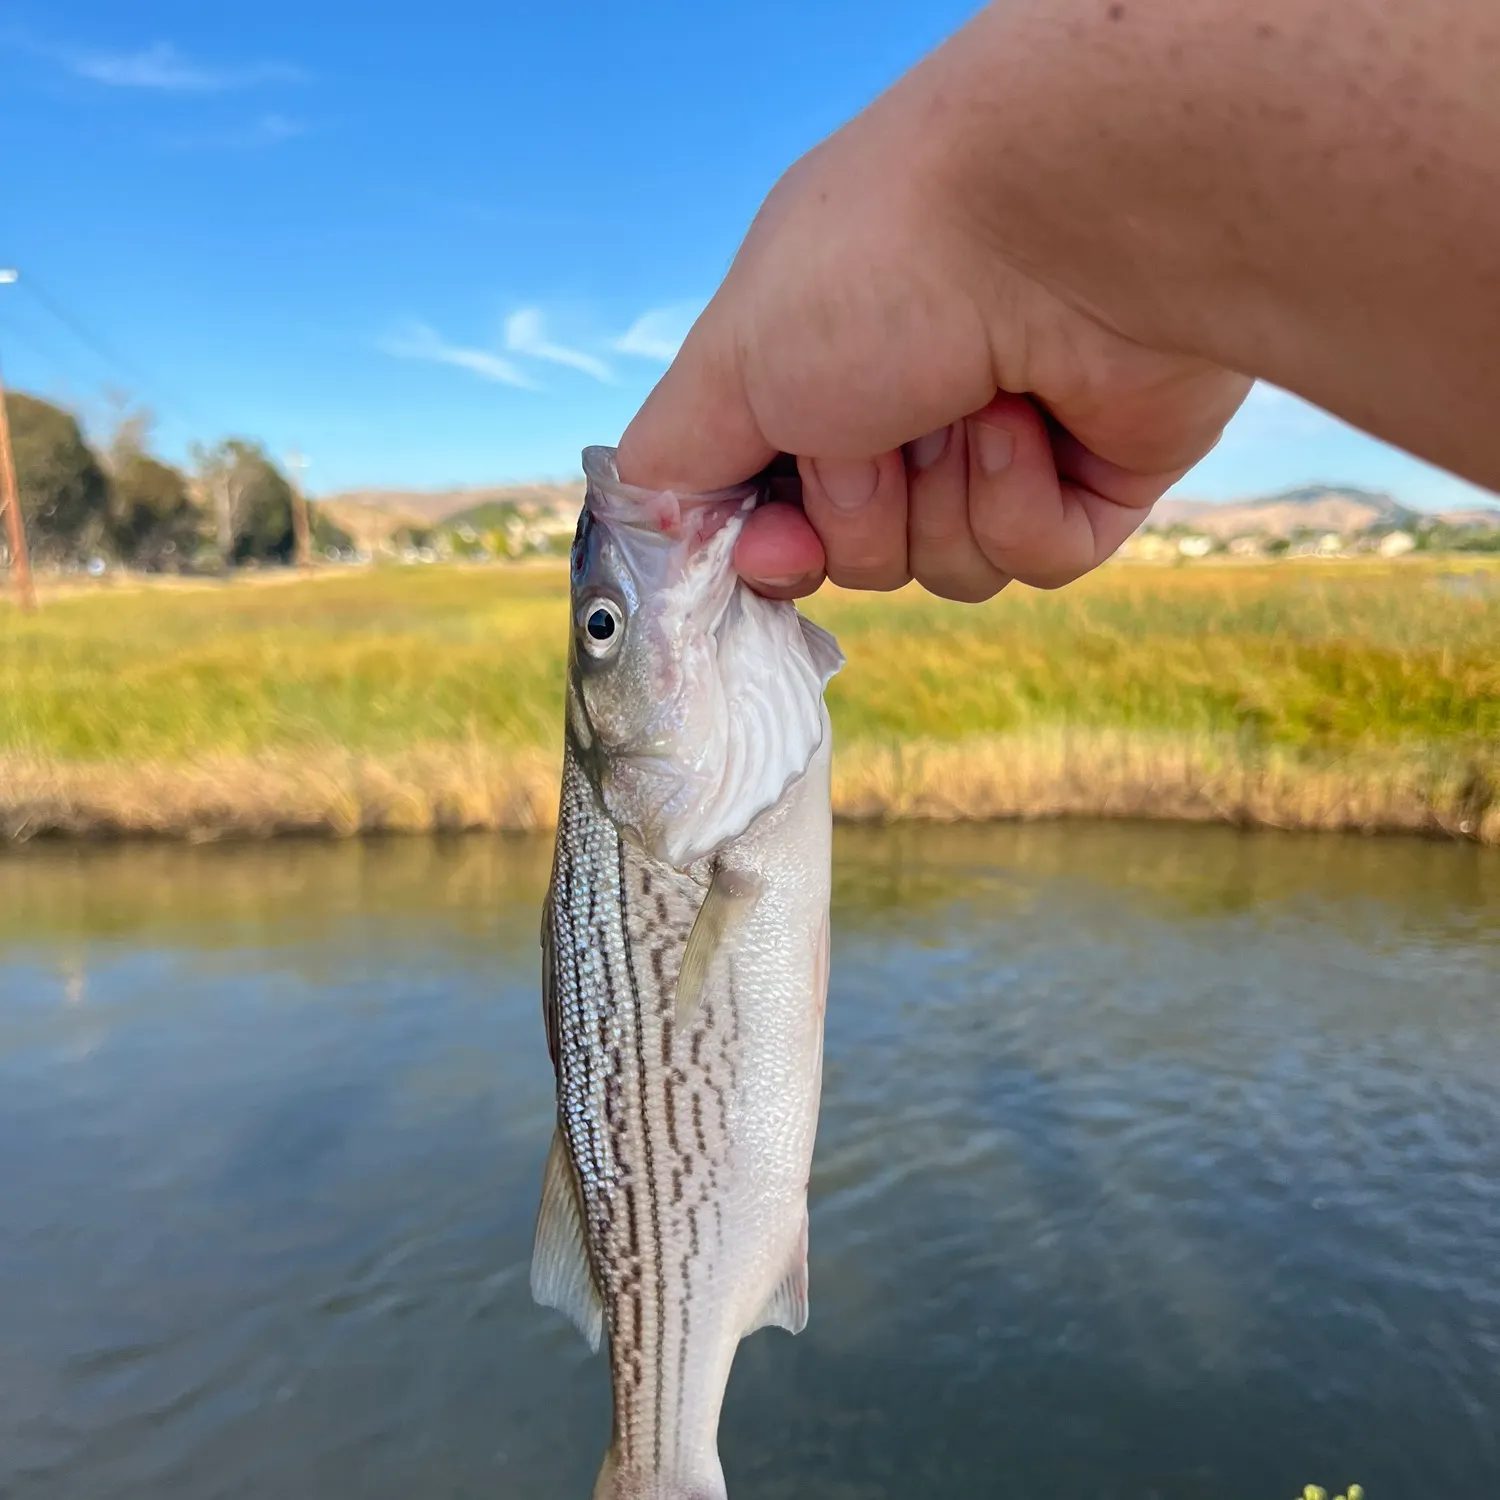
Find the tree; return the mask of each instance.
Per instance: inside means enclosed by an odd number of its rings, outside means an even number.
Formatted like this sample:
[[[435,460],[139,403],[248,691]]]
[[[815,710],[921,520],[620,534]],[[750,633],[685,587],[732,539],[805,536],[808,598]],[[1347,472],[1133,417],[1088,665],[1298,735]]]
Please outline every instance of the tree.
[[[323,506],[315,502],[308,502],[312,544],[315,552],[343,551],[353,551],[355,546],[354,539],[348,531],[329,516]]]
[[[203,514],[193,502],[185,476],[180,471],[139,450],[117,452],[111,487],[109,535],[115,553],[126,563],[151,571],[180,571],[191,564],[198,547],[204,524]]]
[[[132,455],[148,453],[157,418],[150,407],[135,401],[127,389],[115,386],[106,386],[104,399],[110,411],[110,438],[103,448],[103,462],[110,472],[116,472]]]
[[[211,450],[195,449],[198,478],[213,516],[220,554],[226,566],[255,561],[288,561],[293,553],[292,495],[289,484],[259,445],[238,438],[225,440]]]
[[[60,408],[40,399],[20,393],[7,393],[5,400],[10,426],[21,508],[33,561],[44,563],[66,563],[88,559],[104,544],[108,521],[108,481],[105,472],[84,439],[76,418]]]
[[[135,403],[127,392],[114,387],[105,392],[113,414],[111,435],[104,448],[104,462],[109,473],[110,491],[107,537],[116,556],[124,563],[150,571],[179,571],[193,564],[202,539],[203,515],[193,499],[186,478],[179,470],[155,458],[148,449],[156,418],[148,407]]]

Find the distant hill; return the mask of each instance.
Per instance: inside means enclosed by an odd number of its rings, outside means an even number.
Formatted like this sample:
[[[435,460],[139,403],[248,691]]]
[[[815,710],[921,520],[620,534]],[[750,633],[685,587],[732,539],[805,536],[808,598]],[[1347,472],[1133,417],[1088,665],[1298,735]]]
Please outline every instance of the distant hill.
[[[1388,493],[1349,486],[1304,486],[1248,501],[1222,503],[1170,498],[1158,503],[1146,526],[1155,530],[1183,527],[1224,540],[1250,535],[1289,537],[1303,530],[1350,534],[1378,527],[1404,527],[1416,525],[1421,515],[1399,504]]]
[[[1144,529],[1160,531],[1182,527],[1224,542],[1243,536],[1291,538],[1301,532],[1330,533],[1346,536],[1389,528],[1414,529],[1433,520],[1461,530],[1500,529],[1500,509],[1472,509],[1427,513],[1407,509],[1386,492],[1342,485],[1309,485],[1234,503],[1171,498],[1159,502]],[[480,531],[502,526],[519,512],[552,528],[571,529],[584,493],[582,480],[483,486],[432,491],[380,489],[348,491],[322,497],[318,506],[362,547],[373,550],[404,527],[430,528],[466,524]]]
[[[386,489],[350,490],[320,497],[324,505],[356,505],[364,509],[387,512],[430,525],[440,523],[459,513],[489,503],[530,504],[548,508],[580,504],[583,491],[582,479],[575,482],[540,482],[468,487],[434,491]]]
[[[575,515],[582,500],[583,481],[569,482],[542,482],[460,488],[436,491],[370,489],[341,492],[321,497],[318,505],[363,547],[372,547],[404,527],[428,528],[463,521],[483,525],[488,518],[512,514],[518,508],[540,514]]]
[[[1448,510],[1432,513],[1432,519],[1458,529],[1482,531],[1491,530],[1500,530],[1500,508],[1471,508],[1459,510]]]

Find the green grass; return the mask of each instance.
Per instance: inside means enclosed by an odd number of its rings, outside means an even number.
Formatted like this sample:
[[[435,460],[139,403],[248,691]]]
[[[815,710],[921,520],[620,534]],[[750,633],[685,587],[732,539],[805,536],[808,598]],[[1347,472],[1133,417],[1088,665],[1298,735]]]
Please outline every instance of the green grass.
[[[830,691],[836,719],[846,735],[945,738],[1057,726],[1243,736],[1261,744],[1334,751],[1409,740],[1500,742],[1500,568],[1477,573],[1490,587],[1454,587],[1447,568],[1326,565],[1160,569],[1116,565],[1055,594],[1015,589],[977,611],[923,598],[838,600],[813,611],[838,631],[852,664]]]
[[[851,662],[829,691],[839,738],[945,740],[1054,726],[1239,735],[1269,745],[1336,751],[1407,740],[1500,743],[1500,567],[1341,564],[1161,569],[1117,565],[1056,594],[1013,589],[984,607],[954,606],[911,589],[896,597],[827,594],[808,611],[838,633]],[[565,580],[559,568],[395,568],[260,585],[85,590],[50,599],[34,618],[0,604],[0,750],[68,758],[175,758],[325,745],[384,753],[419,743],[479,740],[508,747],[556,744],[566,631]],[[1489,585],[1453,584],[1456,573]]]
[[[823,593],[807,611],[837,633],[850,659],[828,694],[846,766],[919,748],[952,766],[954,754],[1004,758],[1008,747],[1072,736],[1113,746],[1212,746],[1212,759],[1314,766],[1321,777],[1358,765],[1367,784],[1386,773],[1439,778],[1483,817],[1500,774],[1500,565],[1484,560],[1169,566],[1115,564],[1055,594],[1012,588],[984,607],[950,605],[911,588],[894,597]],[[0,755],[36,768],[161,766],[272,756],[282,765],[347,754],[384,760],[451,747],[493,757],[557,749],[566,628],[566,577],[560,564],[522,566],[393,568],[201,586],[108,586],[54,590],[34,617],[0,603]]]
[[[392,568],[294,581],[83,592],[48,601],[34,618],[0,607],[0,750],[67,759],[174,760],[208,754],[337,747],[388,753],[416,743],[482,740],[505,747],[555,742],[566,623],[557,569]]]

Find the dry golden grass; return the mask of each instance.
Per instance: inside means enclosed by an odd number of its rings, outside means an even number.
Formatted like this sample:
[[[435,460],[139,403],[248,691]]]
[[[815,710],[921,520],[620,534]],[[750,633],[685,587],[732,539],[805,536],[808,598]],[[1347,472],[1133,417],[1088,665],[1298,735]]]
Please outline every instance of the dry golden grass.
[[[358,834],[488,830],[525,831],[550,828],[555,821],[558,780],[555,759],[538,750],[494,751],[437,744],[383,757],[335,751],[249,756],[207,756],[186,762],[86,762],[0,756],[0,839],[140,835],[198,840],[285,835],[353,836]]]
[[[835,755],[833,800],[836,817],[857,821],[1038,819],[1075,816],[1225,822],[1245,827],[1442,834],[1500,845],[1500,806],[1490,800],[1495,768],[1485,772],[1459,759],[1374,754],[1316,766],[1283,752],[1249,754],[1232,740],[1104,731],[1037,732],[889,745],[855,742]],[[148,836],[203,840],[237,837],[484,831],[529,832],[553,827],[558,789],[556,756],[540,750],[503,750],[435,744],[387,756],[338,752],[205,757],[188,762],[88,763],[0,756],[0,838]]]
[[[1238,826],[1331,831],[1438,833],[1500,844],[1500,806],[1492,802],[1497,766],[1478,767],[1464,759],[1394,753],[1350,755],[1333,762],[1310,762],[1281,750],[1256,751],[1230,738],[1089,730],[1059,731],[882,746],[857,743],[835,757],[834,811],[847,819],[952,821],[1070,817],[1131,818],[1230,823]]]
[[[883,598],[824,591],[808,611],[839,634],[850,661],[828,694],[836,730],[835,811],[847,818],[1163,817],[1285,827],[1432,831],[1500,843],[1500,569],[1480,561],[1169,567],[1115,564],[1055,595],[1012,589],[985,607],[952,606],[911,589]],[[35,618],[0,602],[0,837],[129,834],[194,837],[547,827],[554,815],[566,612],[566,571],[548,567],[381,569],[223,584],[78,586],[52,592]]]

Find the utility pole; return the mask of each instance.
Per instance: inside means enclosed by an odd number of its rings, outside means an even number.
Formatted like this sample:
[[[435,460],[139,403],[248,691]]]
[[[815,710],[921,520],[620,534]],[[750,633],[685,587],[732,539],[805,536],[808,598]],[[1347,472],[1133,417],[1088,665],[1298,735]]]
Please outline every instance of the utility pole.
[[[301,568],[308,568],[311,564],[311,543],[309,515],[301,477],[309,461],[295,448],[289,455],[288,464],[291,471],[292,516],[296,563]]]
[[[22,610],[34,611],[37,607],[15,471],[3,380],[0,380],[0,507],[5,513],[11,575]],[[18,280],[18,273],[13,269],[0,269],[0,284],[12,284]]]
[[[226,576],[233,570],[234,528],[232,482],[232,475],[227,463],[219,462],[211,473],[209,483],[213,499],[217,542],[224,572]]]

